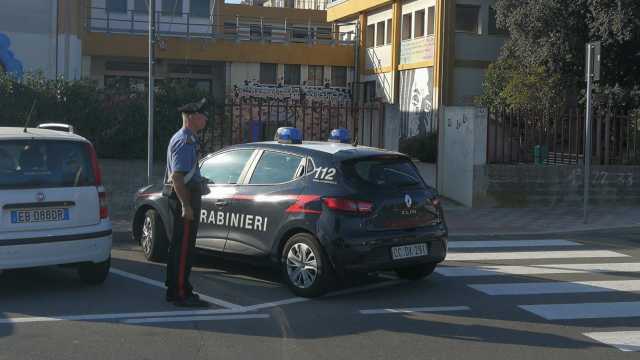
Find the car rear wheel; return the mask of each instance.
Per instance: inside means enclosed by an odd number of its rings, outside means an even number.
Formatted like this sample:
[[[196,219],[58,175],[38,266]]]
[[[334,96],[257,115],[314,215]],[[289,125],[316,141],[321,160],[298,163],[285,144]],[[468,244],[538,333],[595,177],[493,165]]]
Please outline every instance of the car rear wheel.
[[[419,280],[424,278],[432,274],[436,267],[438,263],[428,263],[407,267],[399,268],[395,270],[395,271],[399,277],[404,279],[411,280]]]
[[[316,240],[312,235],[305,233],[300,233],[292,236],[286,243],[283,250],[281,263],[284,277],[289,287],[296,295],[304,297],[317,297],[327,292],[331,286],[333,275],[329,261]]]
[[[166,259],[168,252],[167,237],[161,220],[156,210],[152,209],[148,209],[145,214],[140,233],[140,243],[142,247],[145,258],[151,261],[161,262]]]
[[[103,283],[106,279],[109,273],[110,267],[110,258],[105,261],[98,263],[83,263],[78,266],[78,274],[82,281],[88,284],[93,285],[97,285]]]

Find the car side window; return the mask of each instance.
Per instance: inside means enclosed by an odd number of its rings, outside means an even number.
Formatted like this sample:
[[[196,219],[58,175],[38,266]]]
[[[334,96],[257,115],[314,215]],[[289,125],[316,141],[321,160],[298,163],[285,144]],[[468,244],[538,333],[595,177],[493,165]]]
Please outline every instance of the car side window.
[[[241,150],[232,150],[214,156],[206,160],[201,166],[200,172],[203,177],[216,184],[237,184],[242,173],[247,163],[254,151],[250,149],[243,149]]]
[[[301,165],[304,166],[304,158],[296,155],[289,154],[270,151],[265,151],[261,157],[256,167],[250,180],[249,184],[275,184],[284,183],[292,180],[299,176]]]

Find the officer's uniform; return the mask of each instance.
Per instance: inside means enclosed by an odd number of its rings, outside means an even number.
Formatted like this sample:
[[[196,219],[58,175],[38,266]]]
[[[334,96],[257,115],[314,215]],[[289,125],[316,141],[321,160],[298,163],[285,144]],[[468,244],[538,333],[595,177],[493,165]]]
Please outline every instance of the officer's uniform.
[[[166,300],[171,301],[193,300],[191,305],[198,306],[207,305],[199,301],[198,297],[193,294],[193,288],[189,281],[195,250],[195,241],[198,228],[201,205],[201,177],[198,166],[199,152],[198,138],[190,129],[182,128],[174,134],[169,143],[167,151],[167,165],[165,177],[165,183],[169,183],[171,176],[174,172],[180,172],[186,176],[195,168],[192,178],[185,184],[190,194],[190,200],[194,216],[194,221],[186,221],[182,216],[182,205],[174,189],[169,197],[169,206],[172,212],[174,220],[173,230],[170,242],[166,283],[167,289]],[[197,103],[188,104],[178,109],[180,112],[189,113],[199,112],[204,104],[204,100]]]

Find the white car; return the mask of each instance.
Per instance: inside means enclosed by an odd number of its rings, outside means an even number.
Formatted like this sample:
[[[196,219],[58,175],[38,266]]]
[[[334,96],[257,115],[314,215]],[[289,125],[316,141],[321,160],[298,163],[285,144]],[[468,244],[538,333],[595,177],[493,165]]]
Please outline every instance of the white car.
[[[0,127],[0,270],[67,264],[76,264],[81,279],[90,284],[101,284],[109,274],[112,240],[112,228],[106,201],[106,194],[101,181],[101,174],[95,150],[90,142],[81,136],[69,132],[32,128]]]

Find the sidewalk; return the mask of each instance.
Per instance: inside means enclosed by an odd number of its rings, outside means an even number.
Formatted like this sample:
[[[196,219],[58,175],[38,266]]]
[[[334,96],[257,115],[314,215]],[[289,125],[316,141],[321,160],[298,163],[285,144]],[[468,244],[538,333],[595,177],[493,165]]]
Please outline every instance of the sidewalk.
[[[640,227],[640,207],[626,208],[590,208],[588,225],[583,223],[583,208],[517,208],[513,209],[501,208],[474,209],[455,206],[449,206],[445,204],[445,215],[451,236],[490,235],[509,235],[542,234],[625,228],[630,227]]]

